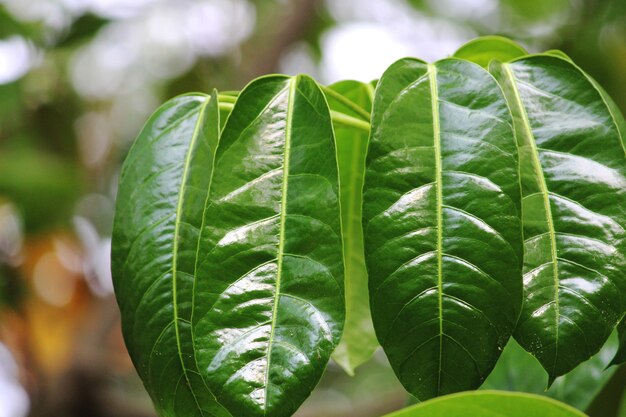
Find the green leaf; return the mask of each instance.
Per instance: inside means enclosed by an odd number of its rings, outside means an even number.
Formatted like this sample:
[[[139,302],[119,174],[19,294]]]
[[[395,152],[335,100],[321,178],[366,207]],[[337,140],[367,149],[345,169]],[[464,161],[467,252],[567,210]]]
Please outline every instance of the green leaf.
[[[584,362],[567,374],[556,379],[548,391],[544,390],[548,377],[538,360],[527,352],[513,339],[509,341],[496,366],[480,389],[518,391],[546,395],[582,410],[586,410],[594,399],[614,374],[617,368],[606,369],[617,349],[618,342],[617,334],[613,334],[602,349],[590,359]]]
[[[476,64],[450,58],[430,65],[415,59],[404,59],[393,64],[382,77],[377,88],[374,104],[364,192],[365,249],[373,319],[376,332],[394,370],[407,390],[421,400],[452,392],[477,388],[490,372],[515,327],[522,300],[521,266],[522,256],[516,147],[508,108],[499,86],[489,73]]]
[[[507,38],[499,36],[484,36],[472,40],[466,43],[457,50],[453,56],[460,59],[464,59],[470,61],[487,68],[490,61],[494,59],[502,62],[506,62],[528,54],[528,53],[522,46]]]
[[[450,395],[432,400],[386,415],[386,417],[513,417],[584,417],[585,414],[558,401],[537,395],[494,391],[477,391]]]
[[[235,417],[290,416],[305,399],[318,382],[329,359],[341,336],[344,318],[343,271],[338,173],[330,113],[324,96],[315,82],[307,77],[268,76],[254,81],[242,91],[223,130],[216,156],[198,249],[192,323],[197,360],[201,374],[218,399]]]
[[[589,81],[598,91],[601,95],[618,130],[621,143],[624,150],[626,147],[626,120],[614,100],[613,100],[602,86],[590,76],[582,71],[577,65],[576,67],[579,71],[583,72]]]
[[[626,362],[626,316],[620,322],[618,326],[619,342],[619,347],[617,351],[610,364],[611,365],[618,365],[622,364]]]
[[[362,194],[367,146],[369,131],[341,123],[335,123],[334,127],[340,178],[340,188],[344,252],[346,319],[342,338],[332,357],[348,374],[353,375],[355,368],[370,359],[378,346],[372,323],[369,302],[367,275],[364,257],[362,220]],[[355,81],[343,81],[332,85],[324,90],[331,110],[368,122],[372,103],[374,90],[371,85]]]
[[[624,149],[626,146],[626,120],[622,114],[614,100],[613,100],[602,86],[590,76],[585,73],[587,78],[599,92],[608,107],[610,113],[617,127],[622,145]],[[619,365],[626,362],[626,316],[618,323],[619,339],[619,348],[610,365]],[[571,60],[569,57],[565,56],[567,60]],[[561,51],[552,51],[556,53]],[[578,66],[577,68],[582,71]]]
[[[626,242],[626,171],[625,154],[619,131],[609,107],[601,94],[582,71],[568,60],[548,55],[536,55],[505,64],[492,62],[490,69],[500,82],[512,108],[520,156],[524,237],[525,241],[524,276],[526,299],[515,336],[518,342],[536,357],[548,372],[550,383],[599,351],[624,313],[626,284],[623,273],[626,268],[625,246]]]
[[[570,57],[564,52],[560,50],[556,49],[553,49],[545,51],[545,54],[550,55],[551,55],[562,58],[567,60],[572,61]]]
[[[618,412],[617,417],[626,417],[626,393],[623,393],[621,398]]]
[[[123,332],[130,355],[155,405],[159,415],[165,417],[191,416],[204,417],[220,417],[229,415],[215,400],[198,375],[191,343],[191,300],[196,256],[202,212],[207,194],[212,163],[219,136],[219,117],[217,96],[215,92],[211,97],[196,94],[181,96],[167,102],[153,114],[136,140],[124,164],[120,180],[112,241],[112,270],[117,299],[121,309]]]

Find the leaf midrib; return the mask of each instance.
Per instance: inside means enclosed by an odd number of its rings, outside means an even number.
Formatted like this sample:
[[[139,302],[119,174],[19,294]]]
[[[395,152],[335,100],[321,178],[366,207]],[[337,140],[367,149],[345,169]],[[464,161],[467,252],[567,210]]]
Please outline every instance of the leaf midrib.
[[[360,106],[353,101],[346,97],[342,94],[334,90],[330,87],[323,86],[322,89],[324,94],[330,96],[353,111],[361,119],[366,122],[370,123],[370,114]],[[337,112],[339,113],[346,114],[343,112]]]
[[[431,95],[431,107],[433,122],[433,130],[435,166],[436,202],[437,242],[437,274],[438,280],[437,284],[439,327],[439,354],[437,384],[437,393],[440,393],[441,385],[442,362],[443,354],[443,339],[444,335],[443,328],[443,280],[442,271],[443,233],[442,208],[443,204],[442,191],[441,139],[440,136],[439,111],[439,102],[437,80],[437,69],[435,65],[429,63],[428,67]]]
[[[549,192],[539,157],[539,152],[536,145],[535,140],[526,110],[524,106],[517,86],[515,77],[509,64],[503,64],[503,67],[510,82],[515,101],[522,119],[523,125],[526,135],[526,141],[531,149],[532,165],[538,178],[538,183],[543,202],[550,243],[550,252],[553,268],[555,311],[555,353],[552,370],[550,377],[553,380],[557,362],[559,343],[559,322],[560,318],[559,289],[558,260],[556,244],[556,237],[549,198]]]
[[[280,210],[279,241],[277,257],[277,271],[270,332],[267,351],[266,355],[267,359],[264,382],[264,415],[267,415],[268,397],[268,392],[270,373],[272,346],[274,341],[277,313],[280,296],[280,292],[283,264],[283,259],[285,239],[285,227],[286,217],[289,169],[293,114],[293,109],[297,87],[298,77],[290,79],[288,87],[289,91],[286,120],[285,135],[285,147],[283,157],[283,174],[281,202]]]

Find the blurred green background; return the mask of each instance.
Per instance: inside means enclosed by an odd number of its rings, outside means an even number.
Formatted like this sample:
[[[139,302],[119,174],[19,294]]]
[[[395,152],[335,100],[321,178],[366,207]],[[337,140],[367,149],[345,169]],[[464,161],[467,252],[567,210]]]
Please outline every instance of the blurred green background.
[[[366,81],[379,77],[392,61],[407,55],[433,60],[446,57],[466,41],[480,35],[497,34],[508,36],[534,51],[562,49],[606,88],[622,110],[626,112],[626,0],[144,0],[0,0],[0,417],[139,417],[155,415],[127,356],[120,333],[117,308],[113,298],[108,259],[116,184],[121,162],[147,116],[164,100],[183,92],[240,89],[254,77],[270,72],[307,73],[324,83],[350,78]],[[405,405],[408,399],[379,352],[372,362],[361,367],[353,380],[332,364],[314,394],[297,416],[377,416]],[[589,411],[595,417],[616,417],[624,381],[623,368],[611,381]]]

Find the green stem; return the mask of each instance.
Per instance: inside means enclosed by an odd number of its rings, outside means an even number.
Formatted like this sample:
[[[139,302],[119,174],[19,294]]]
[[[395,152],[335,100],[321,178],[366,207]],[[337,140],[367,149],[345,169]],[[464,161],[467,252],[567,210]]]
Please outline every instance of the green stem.
[[[331,110],[331,118],[333,123],[342,125],[352,127],[369,132],[370,128],[370,123],[353,117],[340,112],[335,111]]]
[[[370,114],[365,110],[356,104],[352,101],[341,94],[325,86],[321,86],[322,90],[324,94],[333,98],[340,102],[344,105],[352,110],[360,116],[366,121],[370,121]]]
[[[225,102],[221,102],[222,98],[220,96],[219,101],[220,99],[219,106],[220,110],[224,110],[231,111],[234,107],[234,101],[233,103]]]
[[[237,98],[236,96],[221,94],[219,94],[218,97],[220,104],[223,103],[230,103],[234,104],[236,102]]]

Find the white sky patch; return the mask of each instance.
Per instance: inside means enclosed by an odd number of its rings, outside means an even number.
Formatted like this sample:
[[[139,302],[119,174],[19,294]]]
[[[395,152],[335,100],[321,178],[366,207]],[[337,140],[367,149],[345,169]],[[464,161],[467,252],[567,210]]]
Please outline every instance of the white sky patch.
[[[65,3],[76,4],[84,3],[86,7],[94,13],[104,17],[116,19],[133,17],[144,11],[147,7],[161,0],[157,0],[85,0],[63,0]]]
[[[296,43],[289,47],[285,53],[281,57],[279,67],[280,65],[280,72],[289,75],[296,75],[302,73],[307,74],[317,79],[319,78],[319,72],[317,63],[313,56],[313,51],[308,43],[302,41]]]
[[[17,80],[27,73],[38,61],[38,55],[36,49],[32,44],[23,38],[18,36],[14,36],[7,39],[0,40],[0,84],[6,84]]]
[[[18,367],[14,359],[9,351],[4,345],[0,343],[0,397],[2,400],[2,405],[0,408],[0,417],[26,417],[29,411],[30,403],[28,396],[25,390],[18,382]]]
[[[401,40],[395,37],[381,25],[368,23],[350,23],[337,26],[324,34],[321,41],[323,54],[321,65],[323,81],[329,83],[344,79],[354,79],[366,82],[378,78],[390,64],[400,58],[410,55],[410,51]]]
[[[359,7],[359,0],[344,0],[340,2],[327,0],[326,4],[334,18],[341,23],[327,31],[322,40],[322,67],[323,81],[330,82],[346,78],[356,78],[362,81],[379,78],[387,67],[397,59],[408,56],[416,57],[430,62],[449,56],[461,45],[475,36],[474,31],[444,19],[427,16],[412,7],[404,0],[369,0],[367,8]],[[472,0],[476,2],[486,2],[490,0]],[[458,0],[445,0],[451,3]]]

